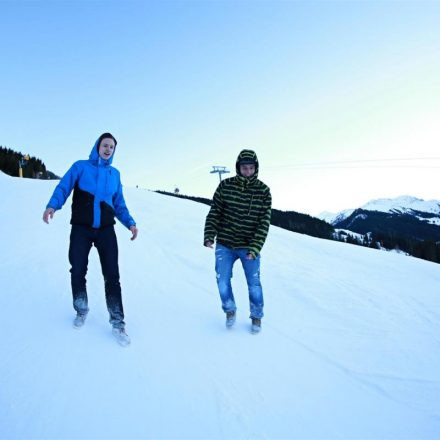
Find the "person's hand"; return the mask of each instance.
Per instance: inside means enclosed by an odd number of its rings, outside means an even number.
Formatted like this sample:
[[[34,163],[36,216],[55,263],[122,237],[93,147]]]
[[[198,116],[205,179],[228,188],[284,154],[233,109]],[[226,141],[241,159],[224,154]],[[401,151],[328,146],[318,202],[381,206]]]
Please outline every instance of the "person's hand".
[[[254,254],[248,253],[246,255],[246,259],[249,260],[253,260],[256,258],[252,255]]]
[[[49,216],[52,219],[55,212],[56,211],[52,208],[48,208],[44,211],[43,216],[43,221],[48,224],[49,222]]]
[[[214,242],[210,240],[206,240],[204,243],[205,248],[206,247],[213,248]]]
[[[138,230],[136,226],[135,227],[134,225],[129,228],[132,233],[131,241],[135,240],[138,234]]]

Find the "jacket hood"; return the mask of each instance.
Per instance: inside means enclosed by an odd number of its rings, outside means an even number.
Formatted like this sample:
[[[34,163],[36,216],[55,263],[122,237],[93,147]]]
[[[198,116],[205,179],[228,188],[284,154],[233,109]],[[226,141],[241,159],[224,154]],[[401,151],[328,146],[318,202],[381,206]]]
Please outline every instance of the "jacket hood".
[[[255,163],[255,172],[253,176],[251,176],[251,180],[255,176],[256,179],[258,176],[259,168],[259,164],[258,159],[256,154],[253,150],[245,149],[239,153],[239,154],[236,161],[236,172],[238,176],[243,177],[240,172],[240,163]]]
[[[93,146],[89,156],[89,159],[94,162],[98,162],[100,158],[98,149],[100,143],[103,138],[102,134],[96,141]],[[116,145],[113,153],[111,157],[107,160],[101,158],[101,160],[105,163],[109,165],[111,165],[116,151]]]

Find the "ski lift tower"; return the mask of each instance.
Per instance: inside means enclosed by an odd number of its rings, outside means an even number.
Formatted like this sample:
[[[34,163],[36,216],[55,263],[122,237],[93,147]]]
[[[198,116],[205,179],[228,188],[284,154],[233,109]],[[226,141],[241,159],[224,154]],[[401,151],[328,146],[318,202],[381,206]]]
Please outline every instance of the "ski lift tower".
[[[227,167],[221,166],[213,166],[213,170],[209,172],[212,174],[217,173],[219,174],[219,179],[221,183],[221,179],[222,181],[221,175],[226,173],[230,173],[230,171],[225,168]]]
[[[22,178],[23,178],[23,167],[27,165],[27,164],[30,159],[29,155],[27,154],[20,158],[18,164],[19,162],[19,177]]]

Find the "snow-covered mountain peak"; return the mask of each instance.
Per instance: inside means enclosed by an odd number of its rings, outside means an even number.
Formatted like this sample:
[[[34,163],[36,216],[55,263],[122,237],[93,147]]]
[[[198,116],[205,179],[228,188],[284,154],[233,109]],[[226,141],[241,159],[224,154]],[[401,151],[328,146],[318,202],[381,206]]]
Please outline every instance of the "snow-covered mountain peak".
[[[354,211],[354,209],[347,209],[349,210],[345,210],[338,213],[333,213],[325,211],[319,214],[317,217],[318,218],[325,221],[330,224],[333,224],[341,221],[350,216]]]
[[[402,196],[395,198],[385,198],[373,200],[362,206],[361,209],[373,211],[396,213],[405,213],[415,211],[417,211],[438,214],[440,213],[440,201],[436,200],[426,201],[422,199],[410,196]]]
[[[440,215],[440,200],[430,200],[428,201],[412,196],[405,195],[394,198],[384,198],[372,200],[357,209],[369,211],[374,211],[399,214],[405,213],[410,214],[415,214],[415,212],[422,212],[436,215]],[[319,218],[329,223],[334,225],[348,218],[356,209],[348,209],[336,213],[324,212],[318,215]]]

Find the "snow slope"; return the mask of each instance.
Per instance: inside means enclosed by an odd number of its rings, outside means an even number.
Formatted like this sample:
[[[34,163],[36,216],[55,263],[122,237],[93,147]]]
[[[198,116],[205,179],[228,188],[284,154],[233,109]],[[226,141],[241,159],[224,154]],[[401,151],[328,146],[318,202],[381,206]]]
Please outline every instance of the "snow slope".
[[[0,300],[4,333],[0,339],[0,439],[153,438],[318,438],[323,439],[372,438],[391,439],[440,438],[440,266],[426,261],[296,234],[272,226],[262,257],[262,277],[266,306],[262,333],[256,336],[249,334],[248,304],[244,277],[237,263],[233,281],[239,310],[236,328],[227,332],[217,293],[214,269],[214,252],[201,245],[207,206],[136,189],[125,189],[127,203],[141,230],[137,241],[131,242],[128,231],[118,224],[121,277],[128,332],[133,340],[130,347],[122,348],[112,339],[104,299],[103,285],[96,250],[91,251],[88,280],[90,313],[84,329],[74,331],[67,256],[69,231],[70,200],[49,226],[40,221],[42,213],[56,182],[21,180],[0,174],[0,186],[2,194]]]

